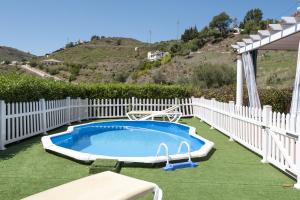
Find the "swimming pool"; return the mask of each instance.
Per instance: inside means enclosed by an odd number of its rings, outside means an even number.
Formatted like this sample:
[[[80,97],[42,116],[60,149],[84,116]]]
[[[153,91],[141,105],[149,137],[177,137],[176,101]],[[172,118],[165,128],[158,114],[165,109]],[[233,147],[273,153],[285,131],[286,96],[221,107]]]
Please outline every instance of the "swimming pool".
[[[159,147],[162,142],[167,146],[170,160],[176,160],[188,158],[187,147],[183,145],[180,153],[178,153],[178,148],[182,142],[187,142],[190,148],[191,157],[205,157],[213,146],[213,143],[197,135],[195,128],[185,125],[177,123],[156,121],[140,121],[118,120],[117,121],[95,122],[74,126],[70,126],[67,131],[49,136],[44,136],[42,139],[43,147],[47,150],[53,151],[81,161],[91,161],[97,159],[115,159],[121,161],[129,162],[156,163],[166,161],[167,157],[164,149],[157,153]]]

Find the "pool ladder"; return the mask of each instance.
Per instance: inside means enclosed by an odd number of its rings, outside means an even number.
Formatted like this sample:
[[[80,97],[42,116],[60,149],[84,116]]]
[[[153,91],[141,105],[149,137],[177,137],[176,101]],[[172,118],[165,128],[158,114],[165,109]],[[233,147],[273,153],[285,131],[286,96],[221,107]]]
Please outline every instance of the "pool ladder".
[[[191,159],[190,145],[185,141],[182,141],[179,146],[177,153],[177,154],[181,154],[180,153],[182,149],[183,144],[184,145],[187,147],[188,153],[187,151],[188,157],[188,162],[192,162]],[[164,147],[166,153],[167,161],[167,165],[169,165],[169,161],[170,159],[168,146],[164,143],[160,143],[156,154],[156,156],[157,158],[160,152],[162,147]]]

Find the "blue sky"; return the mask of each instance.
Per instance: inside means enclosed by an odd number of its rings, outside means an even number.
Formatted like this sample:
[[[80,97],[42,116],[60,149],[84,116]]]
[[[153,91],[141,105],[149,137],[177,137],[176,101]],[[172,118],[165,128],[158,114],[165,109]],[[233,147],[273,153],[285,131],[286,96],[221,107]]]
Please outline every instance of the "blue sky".
[[[69,41],[75,41],[79,39],[89,40],[91,35],[118,36],[135,38],[144,41],[149,40],[149,30],[152,30],[152,41],[156,41],[167,40],[176,38],[177,32],[177,22],[179,19],[179,32],[182,33],[187,27],[196,25],[200,29],[206,25],[213,16],[223,11],[227,12],[231,16],[242,20],[247,10],[258,7],[263,10],[265,18],[279,18],[285,15],[290,15],[300,5],[297,0],[213,0],[206,1],[198,0],[112,0],[0,0],[0,46],[8,46],[13,47],[39,55],[45,54],[61,47]]]

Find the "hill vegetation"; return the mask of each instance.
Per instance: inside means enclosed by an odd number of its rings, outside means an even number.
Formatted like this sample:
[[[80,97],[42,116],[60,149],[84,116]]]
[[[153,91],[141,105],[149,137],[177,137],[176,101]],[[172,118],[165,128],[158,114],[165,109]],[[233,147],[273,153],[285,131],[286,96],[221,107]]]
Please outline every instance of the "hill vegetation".
[[[0,46],[0,62],[5,61],[9,62],[16,61],[25,61],[30,60],[35,57],[35,56],[29,53],[24,52],[10,47]]]

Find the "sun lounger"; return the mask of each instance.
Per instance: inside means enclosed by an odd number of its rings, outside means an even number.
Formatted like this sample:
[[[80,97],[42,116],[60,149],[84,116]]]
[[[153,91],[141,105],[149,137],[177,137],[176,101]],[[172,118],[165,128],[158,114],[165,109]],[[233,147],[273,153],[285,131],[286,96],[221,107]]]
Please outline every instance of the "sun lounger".
[[[63,200],[125,200],[136,199],[143,196],[149,192],[153,192],[154,194],[153,200],[162,200],[162,191],[156,184],[133,178],[108,171],[105,172],[101,173],[76,180],[48,190],[33,195],[25,198],[22,200],[54,200],[56,199]]]
[[[178,122],[182,115],[182,113],[176,111],[179,106],[175,105],[176,106],[173,106],[161,111],[131,111],[126,114],[129,119],[132,120],[153,120],[154,118],[161,117],[165,118],[166,117],[171,122]]]

